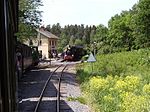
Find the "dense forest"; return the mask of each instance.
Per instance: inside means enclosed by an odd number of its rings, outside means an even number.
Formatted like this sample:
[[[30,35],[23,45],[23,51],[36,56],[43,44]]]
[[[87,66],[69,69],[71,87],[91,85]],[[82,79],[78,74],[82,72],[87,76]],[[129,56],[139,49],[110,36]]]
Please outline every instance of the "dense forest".
[[[95,35],[96,31],[96,26],[92,25],[94,26],[90,26],[86,25],[86,28],[83,24],[79,25],[67,25],[63,27],[65,28],[61,28],[60,24],[58,23],[53,25],[52,26],[51,28],[49,24],[46,28],[46,29],[52,33],[58,36],[59,37],[60,37],[58,49],[60,51],[62,51],[65,46],[68,45],[78,45],[83,46],[83,45],[88,48],[88,44],[89,46],[92,40],[90,40],[92,36],[93,37]]]
[[[129,11],[123,11],[119,14],[114,15],[108,22],[108,27],[105,26],[101,24],[97,26],[93,25],[94,26],[83,25],[85,24],[77,25],[67,25],[62,28],[59,23],[52,25],[53,26],[47,25],[46,28],[47,30],[61,38],[60,39],[59,46],[59,51],[68,44],[73,45],[84,45],[86,49],[92,50],[95,46],[97,50],[97,53],[109,53],[121,51],[130,51],[135,49],[146,48],[150,47],[150,10],[150,1],[148,0],[139,0],[139,2],[132,7]],[[96,45],[94,45],[94,42],[96,42]]]

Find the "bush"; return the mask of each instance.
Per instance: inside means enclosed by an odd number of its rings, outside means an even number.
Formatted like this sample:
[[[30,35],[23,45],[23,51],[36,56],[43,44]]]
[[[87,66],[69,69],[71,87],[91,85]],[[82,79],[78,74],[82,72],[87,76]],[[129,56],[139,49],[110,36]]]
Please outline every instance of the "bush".
[[[109,76],[105,78],[101,77],[95,77],[91,78],[87,84],[86,93],[88,93],[88,97],[91,104],[93,103],[93,105],[97,105],[95,110],[100,110],[103,112],[117,112],[115,111],[124,112],[140,112],[144,111],[148,112],[150,108],[149,104],[150,99],[150,95],[146,94],[143,93],[147,92],[146,93],[150,92],[149,88],[146,85],[142,86],[142,84],[140,81],[139,77],[133,76],[128,76],[124,78],[120,77],[113,77]],[[143,90],[143,91],[140,90],[144,89]]]
[[[81,83],[82,83],[82,88],[85,94],[87,94],[87,99],[89,103],[94,109],[97,112],[97,111],[106,112],[149,112],[150,110],[150,57],[150,50],[146,49],[139,49],[141,50],[127,52],[123,52],[104,55],[105,54],[99,55],[97,57],[97,62],[93,63],[94,67],[94,73],[91,73],[91,65],[88,63],[81,64],[78,68],[78,72],[77,73]]]

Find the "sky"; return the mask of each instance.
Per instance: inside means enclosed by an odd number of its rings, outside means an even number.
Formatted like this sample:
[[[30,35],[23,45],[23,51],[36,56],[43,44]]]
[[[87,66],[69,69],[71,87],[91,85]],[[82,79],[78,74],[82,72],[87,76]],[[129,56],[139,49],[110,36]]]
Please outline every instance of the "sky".
[[[139,0],[42,0],[43,4],[42,8],[41,6],[39,10],[43,11],[42,16],[42,21],[43,19],[42,25],[44,25],[45,26],[50,24],[51,25],[58,23],[62,26],[70,24],[74,25],[76,24],[81,25],[79,24],[90,25],[96,25],[102,24],[106,26],[108,25],[108,22],[111,18],[113,16],[116,14],[120,14],[123,10],[127,10],[131,9],[134,4],[139,2],[137,1]]]

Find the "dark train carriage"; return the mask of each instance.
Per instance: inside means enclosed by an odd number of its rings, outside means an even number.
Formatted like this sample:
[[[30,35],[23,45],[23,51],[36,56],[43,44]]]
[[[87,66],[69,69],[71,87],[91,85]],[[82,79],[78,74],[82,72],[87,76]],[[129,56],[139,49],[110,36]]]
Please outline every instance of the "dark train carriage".
[[[15,64],[15,47],[16,37],[14,36],[17,31],[17,20],[17,16],[18,0],[0,0],[0,39],[0,78],[0,112],[15,112],[17,111],[17,107],[16,94],[17,92],[16,87],[16,83]]]
[[[36,46],[28,46],[19,42],[17,42],[16,47],[16,59],[17,67],[16,71],[17,69],[18,78],[20,78],[25,70],[32,66],[34,66],[38,64],[39,62],[39,58],[38,47]]]
[[[19,42],[17,42],[16,47],[16,65],[17,63],[16,69],[18,76],[18,78],[20,78],[23,72],[32,65],[33,61],[32,56],[32,51],[31,47],[28,46]]]
[[[33,62],[32,55],[32,49],[28,46],[24,45],[22,49],[23,53],[22,51],[23,59],[23,68],[24,70],[31,66]]]

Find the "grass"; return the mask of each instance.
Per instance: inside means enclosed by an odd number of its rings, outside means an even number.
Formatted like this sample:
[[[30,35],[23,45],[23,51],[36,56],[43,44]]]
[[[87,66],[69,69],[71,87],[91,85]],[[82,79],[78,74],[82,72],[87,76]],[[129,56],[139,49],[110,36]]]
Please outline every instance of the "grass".
[[[140,50],[128,52],[115,53],[111,54],[103,55],[98,55],[97,58],[97,62],[94,63],[94,73],[91,73],[91,67],[90,63],[85,63],[78,66],[77,69],[78,78],[81,84],[82,89],[86,96],[88,102],[87,103],[94,107],[95,112],[100,112],[98,111],[105,112],[146,112],[150,111],[150,79],[150,50],[148,49],[140,49]]]
[[[68,97],[67,100],[70,101],[77,101],[83,104],[86,104],[85,98],[83,97]]]

